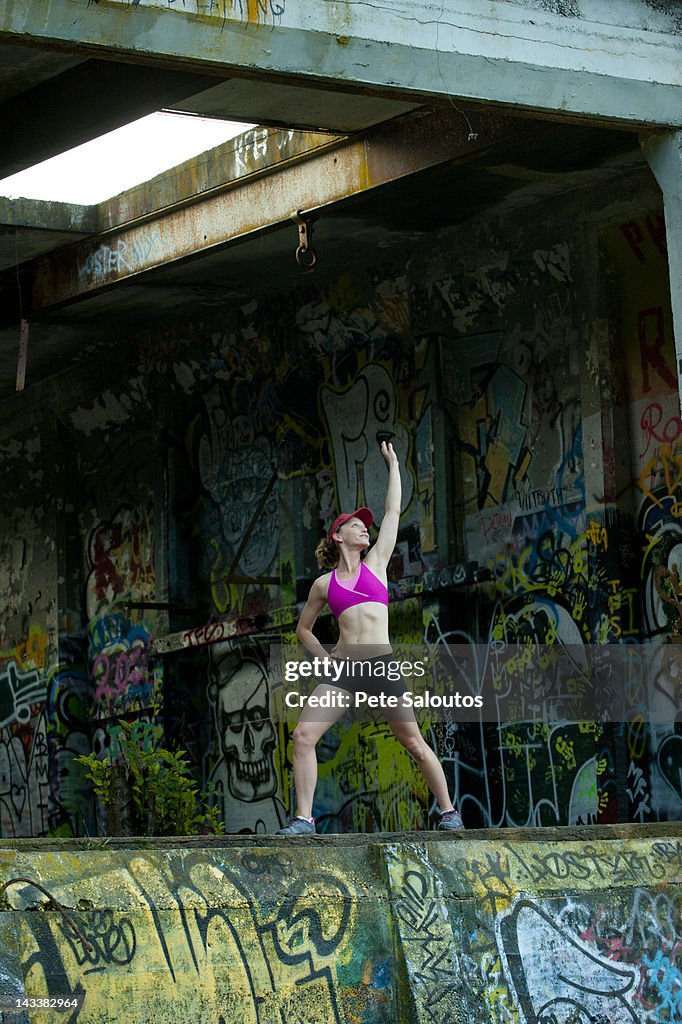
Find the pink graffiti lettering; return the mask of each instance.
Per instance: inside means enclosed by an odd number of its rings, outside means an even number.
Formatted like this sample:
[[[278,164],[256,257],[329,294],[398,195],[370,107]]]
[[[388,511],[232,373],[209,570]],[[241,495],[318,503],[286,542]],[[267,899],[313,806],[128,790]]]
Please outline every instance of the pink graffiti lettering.
[[[129,687],[142,685],[146,680],[147,664],[146,651],[141,645],[135,645],[128,651],[123,651],[113,654],[101,652],[94,659],[92,669],[93,678],[97,680],[97,685],[94,696],[95,701],[109,700],[126,692]]]
[[[644,231],[638,221],[634,220],[620,225],[620,229],[638,262],[643,264],[648,260],[643,246],[646,242]],[[645,222],[649,236],[659,253],[665,255],[667,251],[665,236],[665,223],[662,214],[648,215]]]
[[[629,245],[637,260],[641,263],[646,262],[646,257],[640,245],[644,240],[644,234],[639,224],[635,220],[620,225],[620,229]]]
[[[651,238],[662,257],[667,255],[667,246],[665,224],[664,216],[660,213],[647,216],[645,221],[647,229]]]
[[[652,440],[661,444],[672,444],[682,433],[682,420],[678,415],[674,414],[661,426],[664,416],[663,408],[660,403],[654,402],[649,405],[642,414],[640,424],[643,434],[643,441],[647,443],[640,455],[641,458],[648,453]]]
[[[653,368],[668,387],[677,390],[677,382],[673,373],[665,361],[663,354],[661,350],[666,340],[663,310],[661,306],[640,310],[638,314],[638,337],[640,349],[643,394],[651,391],[653,386],[650,381],[649,374],[649,367]]]
[[[499,511],[490,515],[480,514],[479,520],[483,533],[484,539],[487,539],[491,533],[495,533],[504,528],[511,529],[512,523],[511,511]]]

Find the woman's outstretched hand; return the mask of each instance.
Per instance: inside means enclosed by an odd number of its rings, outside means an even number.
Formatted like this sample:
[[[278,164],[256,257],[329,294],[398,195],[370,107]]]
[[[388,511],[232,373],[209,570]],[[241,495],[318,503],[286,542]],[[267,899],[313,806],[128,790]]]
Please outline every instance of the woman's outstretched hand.
[[[396,452],[394,450],[391,442],[381,441],[381,452],[390,470],[392,465],[398,465],[398,460]]]

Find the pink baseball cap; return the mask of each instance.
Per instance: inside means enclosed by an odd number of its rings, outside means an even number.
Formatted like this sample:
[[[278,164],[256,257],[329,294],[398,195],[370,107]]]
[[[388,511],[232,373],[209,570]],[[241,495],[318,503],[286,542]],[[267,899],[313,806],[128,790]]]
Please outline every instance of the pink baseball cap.
[[[360,519],[365,526],[369,529],[373,521],[373,515],[370,509],[366,507],[362,507],[349,514],[342,514],[337,517],[328,531],[327,540],[331,544],[333,535],[346,521],[356,517]]]

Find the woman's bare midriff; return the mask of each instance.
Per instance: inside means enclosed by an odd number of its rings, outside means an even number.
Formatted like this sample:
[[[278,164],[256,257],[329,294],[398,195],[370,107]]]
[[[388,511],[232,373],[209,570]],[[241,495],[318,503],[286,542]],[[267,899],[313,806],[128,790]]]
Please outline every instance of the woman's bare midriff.
[[[334,656],[358,660],[392,653],[388,630],[388,607],[378,602],[367,602],[351,607],[342,612],[338,619],[339,633],[339,641],[334,652]]]

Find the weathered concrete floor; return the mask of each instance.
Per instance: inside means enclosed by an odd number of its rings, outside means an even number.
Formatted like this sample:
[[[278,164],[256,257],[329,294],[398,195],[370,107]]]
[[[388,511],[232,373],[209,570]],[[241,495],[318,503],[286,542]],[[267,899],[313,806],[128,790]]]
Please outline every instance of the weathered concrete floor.
[[[677,953],[682,944],[682,824],[659,825],[306,837],[240,836],[157,839],[0,841],[0,884],[12,878],[32,879],[48,890],[68,910],[68,921],[38,889],[23,881],[9,886],[1,919],[0,993],[4,999],[80,997],[82,1008],[61,1013],[32,1010],[6,1018],[16,1021],[143,1022],[189,1021],[248,1024],[328,1024],[332,1022],[460,1022],[564,1020],[568,1011],[578,1019],[603,1023],[674,1021],[682,1001]]]

